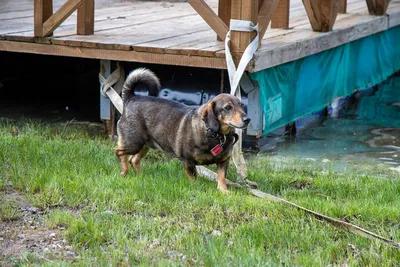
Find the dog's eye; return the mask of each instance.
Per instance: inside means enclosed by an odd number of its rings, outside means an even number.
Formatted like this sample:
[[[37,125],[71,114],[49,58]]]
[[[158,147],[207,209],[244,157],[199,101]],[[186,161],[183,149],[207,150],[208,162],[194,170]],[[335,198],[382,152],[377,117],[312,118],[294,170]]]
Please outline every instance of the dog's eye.
[[[232,106],[230,105],[225,106],[224,108],[226,111],[230,111],[232,108]]]

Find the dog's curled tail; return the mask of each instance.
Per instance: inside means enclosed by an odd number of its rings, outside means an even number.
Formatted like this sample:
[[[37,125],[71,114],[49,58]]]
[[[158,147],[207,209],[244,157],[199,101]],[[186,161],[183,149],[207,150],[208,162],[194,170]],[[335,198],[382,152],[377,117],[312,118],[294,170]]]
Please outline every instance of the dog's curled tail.
[[[148,96],[157,96],[160,88],[160,82],[157,76],[153,72],[148,69],[144,68],[139,68],[132,71],[128,76],[123,86],[122,93],[122,98],[124,105],[128,99],[133,95],[134,95],[134,91],[137,85],[141,84],[145,86],[149,91]]]

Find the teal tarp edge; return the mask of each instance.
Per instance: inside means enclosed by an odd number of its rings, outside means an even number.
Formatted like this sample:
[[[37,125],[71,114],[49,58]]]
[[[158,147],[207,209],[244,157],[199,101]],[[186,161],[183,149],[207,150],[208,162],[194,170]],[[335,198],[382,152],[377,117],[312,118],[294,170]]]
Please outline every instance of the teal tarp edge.
[[[260,89],[260,105],[264,114],[263,135],[281,127],[302,117],[321,110],[328,105],[336,98],[351,95],[356,89],[363,89],[381,82],[400,69],[400,26],[390,29],[308,57],[250,74],[251,79],[258,82]]]

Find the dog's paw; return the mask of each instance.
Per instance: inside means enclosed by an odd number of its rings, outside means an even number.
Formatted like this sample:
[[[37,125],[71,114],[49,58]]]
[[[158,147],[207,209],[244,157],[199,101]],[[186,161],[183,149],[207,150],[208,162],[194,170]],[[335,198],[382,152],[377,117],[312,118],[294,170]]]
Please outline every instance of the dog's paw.
[[[228,194],[231,192],[227,189],[226,185],[224,186],[219,186],[218,184],[218,189],[224,194]]]
[[[224,194],[230,194],[230,191],[227,189],[220,189],[220,191]]]

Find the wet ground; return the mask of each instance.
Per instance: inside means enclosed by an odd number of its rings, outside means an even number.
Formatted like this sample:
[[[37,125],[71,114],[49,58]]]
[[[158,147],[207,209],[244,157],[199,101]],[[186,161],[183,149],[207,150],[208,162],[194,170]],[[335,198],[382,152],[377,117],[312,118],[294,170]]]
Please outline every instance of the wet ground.
[[[270,134],[261,149],[262,155],[273,155],[278,158],[285,157],[296,157],[312,161],[321,160],[336,162],[338,168],[343,168],[343,163],[350,164],[357,162],[361,162],[380,165],[400,172],[400,76],[394,76],[381,84],[364,91],[360,91],[352,96],[336,102],[329,108],[329,113],[327,117],[317,116],[308,119],[298,130],[295,138],[283,138],[282,131]]]

